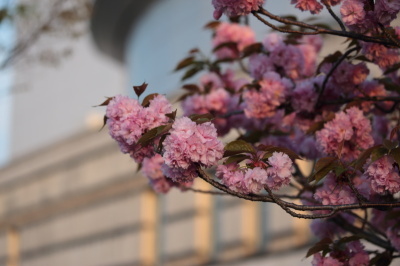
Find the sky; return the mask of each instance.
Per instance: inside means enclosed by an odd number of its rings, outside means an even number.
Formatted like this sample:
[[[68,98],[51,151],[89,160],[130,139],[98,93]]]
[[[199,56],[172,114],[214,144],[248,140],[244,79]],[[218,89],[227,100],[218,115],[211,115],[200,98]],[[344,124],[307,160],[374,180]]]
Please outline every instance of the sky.
[[[12,97],[11,93],[12,79],[12,68],[8,68],[4,70],[0,70],[0,167],[7,163],[9,158],[10,132],[11,117]],[[13,42],[14,32],[11,23],[7,21],[0,24],[0,62],[2,62],[7,55],[7,50],[12,46]],[[12,2],[12,0],[0,0],[0,8],[4,7]]]

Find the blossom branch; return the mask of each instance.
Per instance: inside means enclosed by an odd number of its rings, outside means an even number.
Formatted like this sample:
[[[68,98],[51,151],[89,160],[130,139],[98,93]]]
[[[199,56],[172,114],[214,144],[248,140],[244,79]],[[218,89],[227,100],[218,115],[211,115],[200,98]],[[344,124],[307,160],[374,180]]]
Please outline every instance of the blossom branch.
[[[332,205],[301,205],[281,200],[279,203],[288,208],[300,211],[330,211],[330,213],[321,215],[314,214],[303,217],[297,217],[300,218],[311,219],[326,218],[331,217],[340,211],[353,210],[359,209],[374,208],[393,208],[400,207],[400,202],[384,203],[367,203],[363,202],[354,204]],[[198,169],[197,172],[200,178],[214,187],[236,197],[252,201],[267,202],[271,202],[275,203],[276,197],[275,200],[270,196],[272,195],[267,196],[250,194],[245,194],[233,191],[224,185],[216,181],[209,177],[207,173],[201,169]]]
[[[283,32],[299,33],[300,34],[307,35],[326,34],[338,36],[345,37],[358,40],[386,45],[391,46],[400,47],[398,44],[389,39],[385,39],[363,35],[364,34],[359,34],[354,32],[340,31],[328,29],[318,26],[312,25],[302,22],[294,21],[290,19],[280,17],[269,12],[263,8],[261,8],[257,11],[254,11],[251,13],[264,23],[267,22],[260,17],[261,16],[255,15],[258,13],[266,16],[276,21],[280,22],[284,24],[297,26],[301,28],[314,30],[312,32],[292,31],[288,31],[285,29],[281,29],[273,25],[273,29]],[[271,23],[267,23],[268,26],[272,25]]]

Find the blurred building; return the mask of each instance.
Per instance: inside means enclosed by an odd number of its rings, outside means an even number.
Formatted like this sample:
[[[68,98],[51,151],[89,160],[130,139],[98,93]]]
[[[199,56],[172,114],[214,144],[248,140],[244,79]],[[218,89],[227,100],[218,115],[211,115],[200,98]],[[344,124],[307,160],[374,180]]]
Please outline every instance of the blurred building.
[[[164,196],[154,194],[137,171],[137,167],[129,157],[120,153],[117,144],[112,141],[105,130],[98,132],[98,112],[91,113],[89,107],[101,102],[101,97],[127,92],[131,85],[149,82],[149,92],[172,93],[179,85],[179,75],[171,73],[175,64],[190,48],[197,47],[208,51],[209,33],[201,28],[212,19],[211,1],[187,0],[117,0],[96,0],[91,27],[94,41],[103,54],[94,51],[92,43],[86,39],[77,45],[76,56],[58,72],[38,69],[28,73],[34,81],[34,88],[26,94],[16,95],[14,101],[12,161],[0,170],[0,265],[53,266],[194,265],[308,265],[309,261],[304,260],[306,247],[310,240],[307,221],[292,218],[277,206],[270,204],[253,203],[225,196],[214,196],[200,193],[173,191]],[[271,2],[273,10],[281,8],[290,13],[289,3]],[[205,190],[212,190],[199,179],[194,187]],[[108,61],[104,56],[109,56],[121,65]],[[269,32],[263,27],[257,27],[259,33]],[[15,74],[23,76],[25,70]],[[72,87],[80,89],[67,91]]]

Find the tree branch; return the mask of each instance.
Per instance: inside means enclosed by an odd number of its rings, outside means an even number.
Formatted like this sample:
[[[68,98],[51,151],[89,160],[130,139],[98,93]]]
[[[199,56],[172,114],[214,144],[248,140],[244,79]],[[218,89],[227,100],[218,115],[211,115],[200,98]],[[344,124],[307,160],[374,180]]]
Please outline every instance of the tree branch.
[[[395,208],[400,207],[400,202],[384,203],[369,203],[362,202],[354,204],[332,205],[301,205],[279,199],[279,203],[287,209],[288,208],[293,209],[299,211],[331,211],[327,214],[314,214],[308,215],[296,214],[298,218],[311,219],[326,218],[334,216],[337,212],[341,211],[361,209],[374,208]],[[272,195],[265,196],[263,195],[245,194],[238,192],[234,191],[230,189],[224,185],[210,178],[206,172],[202,169],[198,169],[197,172],[200,178],[214,187],[223,191],[233,196],[244,199],[252,201],[266,202],[270,202],[277,203],[276,198],[272,198]]]
[[[269,12],[263,8],[261,8],[257,11],[253,11],[252,13],[255,17],[267,25],[278,31],[283,32],[297,33],[307,35],[326,34],[344,37],[363,41],[367,42],[371,42],[385,45],[390,46],[400,47],[397,43],[393,42],[392,40],[369,36],[353,32],[341,31],[328,29],[318,26],[312,25],[302,22],[295,21],[275,15]],[[257,13],[264,15],[268,17],[273,20],[280,22],[284,24],[297,26],[304,29],[309,29],[314,31],[312,32],[307,32],[297,31],[282,29],[268,22],[261,18]]]

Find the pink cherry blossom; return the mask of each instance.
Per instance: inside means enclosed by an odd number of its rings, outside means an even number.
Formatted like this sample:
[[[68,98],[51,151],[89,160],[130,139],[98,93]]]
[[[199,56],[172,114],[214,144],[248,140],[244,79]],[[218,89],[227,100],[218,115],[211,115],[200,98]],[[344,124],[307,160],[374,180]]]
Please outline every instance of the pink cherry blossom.
[[[347,25],[350,25],[361,24],[366,14],[364,10],[364,5],[362,0],[345,0],[341,7],[340,12],[341,13],[343,22]]]
[[[285,78],[281,78],[277,73],[273,72],[269,72],[264,75],[262,80],[259,83],[261,87],[259,91],[253,89],[245,91],[243,95],[244,100],[245,104],[245,113],[247,117],[261,118],[272,117],[276,112],[276,108],[284,102],[291,86],[291,84],[289,80]]]
[[[269,188],[273,190],[277,190],[284,186],[289,184],[292,177],[292,173],[294,172],[293,162],[288,155],[281,152],[274,152],[272,156],[268,158],[268,162],[270,166],[267,170],[267,174],[268,178],[267,178],[265,183],[269,186]]]
[[[316,0],[292,0],[291,3],[291,4],[295,4],[295,7],[303,11],[309,11],[313,14],[318,14],[323,8],[322,4],[321,4]]]
[[[356,203],[356,198],[354,194],[351,190],[348,185],[344,184],[339,184],[337,183],[335,175],[331,173],[326,176],[323,182],[323,186],[317,189],[314,195],[314,198],[319,201],[324,205],[338,205]]]
[[[176,167],[186,169],[195,163],[198,163],[204,166],[209,167],[214,165],[222,158],[223,152],[223,145],[221,141],[217,139],[217,134],[216,129],[213,124],[209,122],[198,125],[187,117],[182,117],[175,121],[169,135],[164,142],[164,149],[165,151],[163,155],[166,165],[172,168]]]
[[[393,166],[395,160],[390,156],[385,156],[370,164],[366,169],[365,174],[369,179],[371,183],[372,190],[379,194],[384,194],[389,193],[394,194],[400,191],[400,178],[398,169]]]
[[[316,132],[316,138],[320,151],[328,155],[338,155],[340,151],[341,158],[346,161],[354,160],[357,156],[361,154],[361,150],[371,147],[374,143],[371,134],[371,126],[370,122],[357,107],[352,107],[343,112],[344,111],[337,113],[332,121],[327,122],[322,130]],[[342,146],[341,150],[339,151],[339,146]]]
[[[236,16],[240,16],[249,14],[250,12],[258,10],[260,6],[264,4],[265,0],[212,0],[212,3],[215,9],[214,13],[214,17],[215,19],[219,19],[223,13],[230,17]]]
[[[215,36],[212,42],[214,48],[221,44],[226,43],[232,42],[236,43],[237,49],[235,49],[228,47],[223,47],[219,49],[215,52],[217,57],[220,59],[229,58],[235,58],[239,57],[239,53],[247,46],[255,42],[255,35],[253,31],[250,27],[244,26],[234,23],[229,23],[223,22],[216,28]]]
[[[340,266],[344,265],[343,263],[336,259],[331,257],[321,257],[323,256],[319,253],[315,253],[313,258],[312,265],[315,266]]]

